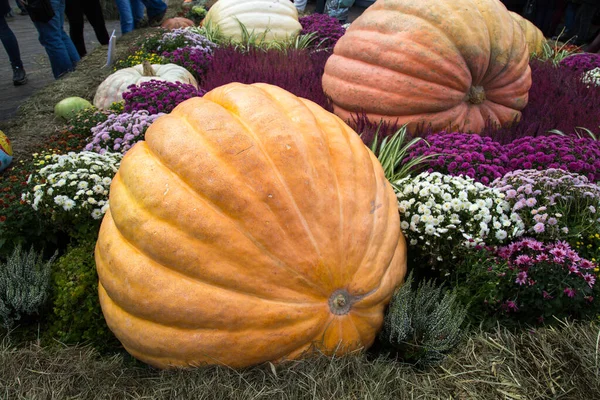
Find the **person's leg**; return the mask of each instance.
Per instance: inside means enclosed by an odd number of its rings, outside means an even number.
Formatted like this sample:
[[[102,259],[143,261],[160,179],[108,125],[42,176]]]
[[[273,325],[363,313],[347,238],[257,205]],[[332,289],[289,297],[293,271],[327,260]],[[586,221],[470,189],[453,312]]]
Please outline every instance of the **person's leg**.
[[[84,23],[82,1],[88,1],[86,0],[65,0],[65,13],[69,23],[69,35],[80,57],[84,57],[87,53],[85,45],[84,32]]]
[[[575,42],[578,45],[582,45],[587,41],[590,29],[594,15],[598,8],[597,4],[585,3],[580,6],[578,13],[578,17],[576,23],[578,23],[577,30],[577,38]]]
[[[137,28],[135,29],[139,28],[141,23],[144,18],[145,12],[145,7],[141,0],[130,0],[131,7],[132,11],[134,27]]]
[[[107,45],[109,41],[109,35],[107,31],[105,21],[103,15],[102,8],[100,4],[99,0],[82,0],[83,12],[92,26],[95,32],[95,34],[100,44]]]
[[[39,41],[44,47],[49,58],[53,74],[56,79],[75,68],[75,65],[79,58],[77,51],[71,40],[63,30],[64,16],[64,0],[50,0],[55,13],[54,17],[49,22],[33,22],[39,33]]]
[[[121,29],[121,34],[123,35],[134,30],[134,20],[132,10],[132,5],[130,0],[115,0],[119,12]]]
[[[161,0],[141,0],[146,8],[148,16],[148,21],[151,26],[155,26],[159,25],[162,20],[163,19],[167,9],[167,5]]]
[[[0,15],[0,39],[8,55],[13,71],[13,83],[16,85],[21,85],[27,83],[27,78],[25,73],[20,55],[20,52],[17,39],[7,23],[3,15]]]
[[[315,13],[323,14],[324,13],[326,0],[317,0],[316,2],[316,6]]]
[[[586,52],[593,53],[600,53],[600,31],[596,36],[595,38],[585,50]]]

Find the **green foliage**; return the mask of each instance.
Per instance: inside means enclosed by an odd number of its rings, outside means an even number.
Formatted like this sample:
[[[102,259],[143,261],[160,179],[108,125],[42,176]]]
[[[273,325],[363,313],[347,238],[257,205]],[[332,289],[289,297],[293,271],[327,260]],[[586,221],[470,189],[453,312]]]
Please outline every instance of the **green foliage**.
[[[54,231],[48,221],[42,220],[34,210],[27,204],[21,201],[22,192],[27,186],[27,180],[30,174],[38,168],[33,159],[25,159],[15,163],[2,173],[0,180],[0,260],[5,259],[11,254],[16,246],[28,247],[33,244],[38,249],[56,247],[56,237],[53,233]]]
[[[427,143],[423,138],[414,138],[409,141],[407,135],[407,131],[406,124],[399,128],[393,135],[386,137],[380,142],[379,132],[381,124],[377,128],[370,149],[378,158],[384,170],[386,178],[394,185],[394,182],[409,176],[413,172],[417,170],[420,165],[430,158],[439,156],[439,154],[435,154],[417,157],[405,163],[402,161],[407,157],[410,148],[414,145],[422,140]]]
[[[570,318],[592,320],[600,313],[599,288],[594,284],[597,280],[597,265],[582,257],[570,248],[566,242],[544,243],[528,238],[513,242],[507,246],[482,248],[465,255],[455,268],[451,280],[460,302],[468,307],[468,314],[471,322],[491,326],[500,322],[503,326],[516,327],[527,325],[554,324],[559,320]]]
[[[48,328],[45,333],[47,341],[55,339],[63,343],[72,344],[83,342],[87,342],[103,352],[117,348],[118,342],[106,324],[100,307],[98,295],[98,278],[95,265],[94,254],[94,241],[88,241],[75,247],[71,247],[66,254],[59,258],[53,269],[52,278],[52,295],[53,309],[48,318]]]
[[[41,255],[32,248],[27,252],[22,251],[19,245],[14,250],[5,263],[0,263],[0,320],[3,326],[9,329],[22,317],[37,314],[47,301],[49,292],[51,266],[56,256],[44,263]]]
[[[466,310],[457,300],[456,293],[444,291],[441,286],[436,286],[434,281],[421,281],[415,291],[413,287],[412,272],[404,284],[394,293],[385,316],[383,329],[380,333],[380,339],[385,346],[394,348],[403,360],[425,367],[440,363],[445,357],[447,353],[454,349],[462,339],[461,327],[466,315]]]
[[[97,125],[107,120],[108,116],[108,113],[103,111],[98,110],[96,107],[92,107],[79,111],[74,118],[70,120],[70,124],[67,130],[74,134],[83,136],[87,138],[91,135],[91,129]]]

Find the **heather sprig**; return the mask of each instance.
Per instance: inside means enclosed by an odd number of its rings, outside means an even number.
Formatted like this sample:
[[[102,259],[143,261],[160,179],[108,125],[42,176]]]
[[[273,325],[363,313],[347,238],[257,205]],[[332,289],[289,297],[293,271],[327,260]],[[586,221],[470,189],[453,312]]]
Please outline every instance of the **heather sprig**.
[[[393,182],[397,193],[402,230],[412,248],[430,257],[431,264],[455,258],[460,251],[471,248],[479,244],[501,244],[522,234],[524,227],[518,215],[510,212],[510,206],[498,189],[490,188],[467,177],[458,177],[434,173],[425,172],[413,177],[409,177]],[[446,262],[440,269],[446,268],[450,264]]]
[[[201,96],[206,92],[199,90],[193,85],[180,82],[174,82],[151,80],[152,81],[143,82],[138,85],[132,85],[128,87],[127,91],[123,93],[124,105],[124,113],[132,113],[138,111],[146,110],[151,114],[156,114],[162,112],[169,113],[180,103],[190,98]]]
[[[596,264],[582,257],[565,242],[561,241],[545,243],[529,238],[525,238],[498,248],[484,248],[474,253],[458,266],[455,277],[460,298],[466,303],[471,303],[470,314],[485,318],[487,314],[498,318],[532,324],[555,321],[552,317],[560,318],[589,316],[593,318],[599,309],[597,297],[598,293]]]
[[[577,137],[573,135],[551,135],[540,137],[526,137],[515,140],[504,146],[503,152],[508,160],[507,167],[508,172],[522,169],[561,169],[586,176],[592,182],[600,180],[600,141],[595,140],[591,137]]]
[[[421,142],[414,145],[405,161],[407,162],[418,157],[436,155],[428,159],[425,166],[431,172],[437,172],[455,176],[462,175],[467,176],[481,183],[486,184],[504,175],[507,171],[506,165],[510,159],[504,153],[503,146],[489,137],[484,137],[474,134],[455,132],[449,133],[441,132],[427,136],[427,142]]]
[[[86,151],[93,151],[100,154],[115,152],[124,154],[137,142],[144,139],[145,132],[155,119],[165,114],[164,113],[150,114],[145,110],[141,110],[130,113],[116,114],[111,114],[106,121],[99,124],[92,129],[92,136],[90,141],[85,148]]]
[[[492,186],[504,194],[513,212],[519,215],[525,226],[527,234],[540,240],[572,240],[600,231],[600,187],[592,183],[584,176],[559,169],[550,169],[544,170],[519,170],[507,173],[503,178],[493,181]]]
[[[316,47],[332,48],[343,34],[345,33],[345,30],[337,19],[325,14],[314,13],[310,15],[299,18],[299,21],[302,26],[302,30],[300,34],[303,35],[314,33],[315,37],[313,43]]]

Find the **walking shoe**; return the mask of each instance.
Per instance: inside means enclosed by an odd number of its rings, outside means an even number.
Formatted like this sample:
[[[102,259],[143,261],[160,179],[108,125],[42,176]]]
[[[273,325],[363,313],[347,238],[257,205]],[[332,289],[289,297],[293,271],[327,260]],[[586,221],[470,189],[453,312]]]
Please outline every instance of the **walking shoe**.
[[[16,66],[18,67],[13,67],[13,82],[14,86],[18,86],[23,85],[28,82],[27,81],[27,77],[23,67],[20,67]]]
[[[137,29],[144,28],[149,26],[149,22],[148,21],[145,17],[138,21],[135,21],[134,24],[134,28]]]
[[[159,27],[166,13],[166,9],[161,13],[151,17],[149,15],[148,19],[148,23],[150,27]]]

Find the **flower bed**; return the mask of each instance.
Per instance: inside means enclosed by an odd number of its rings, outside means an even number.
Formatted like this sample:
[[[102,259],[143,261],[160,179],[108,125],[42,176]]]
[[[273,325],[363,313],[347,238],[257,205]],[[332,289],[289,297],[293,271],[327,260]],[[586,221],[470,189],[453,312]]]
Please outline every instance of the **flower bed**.
[[[415,284],[394,295],[390,310],[384,317],[385,334],[378,337],[376,346],[402,348],[402,359],[422,366],[438,363],[459,344],[465,316],[475,323],[499,323],[509,326],[553,324],[556,318],[594,320],[600,312],[597,285],[600,235],[600,142],[591,135],[582,134],[581,126],[597,133],[600,126],[600,88],[582,79],[582,72],[595,63],[582,56],[581,61],[567,58],[560,68],[532,59],[533,85],[520,123],[476,135],[459,132],[432,132],[422,135],[426,140],[374,147],[383,164],[395,172],[404,166],[403,178],[392,182],[397,197],[401,229],[408,242],[408,269],[414,272]],[[49,344],[55,338],[70,344],[85,340],[104,351],[120,348],[100,314],[93,249],[102,217],[109,209],[108,190],[124,154],[143,138],[150,125],[187,101],[228,83],[271,83],[329,110],[333,109],[322,88],[321,79],[331,48],[344,32],[338,23],[321,16],[303,17],[304,34],[313,32],[321,46],[298,48],[264,48],[257,45],[220,46],[203,35],[199,29],[155,33],[122,58],[121,67],[145,58],[173,62],[189,70],[197,79],[200,87],[179,83],[151,81],[131,86],[109,113],[86,109],[58,130],[35,156],[24,158],[2,174],[0,185],[0,263],[19,245],[45,251],[44,260],[58,250],[57,267],[52,278],[52,307],[31,309],[28,318],[48,325],[42,340]],[[395,128],[364,124],[358,130],[369,145]],[[443,321],[443,326],[428,325],[428,321]],[[141,214],[155,203],[141,205]],[[212,184],[211,171],[206,170],[206,180]],[[429,331],[439,334],[435,337],[425,337]],[[432,342],[441,347],[431,351]],[[221,207],[216,195],[215,208]]]

